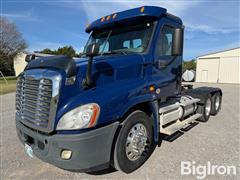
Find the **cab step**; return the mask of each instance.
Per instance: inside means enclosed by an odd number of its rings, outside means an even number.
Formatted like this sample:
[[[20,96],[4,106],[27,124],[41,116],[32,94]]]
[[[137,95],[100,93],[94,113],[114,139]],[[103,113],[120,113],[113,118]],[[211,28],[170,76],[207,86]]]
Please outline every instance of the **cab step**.
[[[170,125],[164,128],[161,125],[160,127],[160,131],[162,134],[171,135],[183,128],[185,128],[190,125],[190,123],[194,122],[197,119],[203,115],[198,113],[196,114],[195,114],[184,120],[183,121],[177,120],[176,123]]]

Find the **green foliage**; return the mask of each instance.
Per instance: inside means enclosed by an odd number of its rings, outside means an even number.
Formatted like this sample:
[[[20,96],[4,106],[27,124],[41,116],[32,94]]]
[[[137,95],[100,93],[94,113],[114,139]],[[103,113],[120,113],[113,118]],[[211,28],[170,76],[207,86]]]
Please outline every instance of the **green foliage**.
[[[0,82],[5,80],[3,79],[5,78],[7,81],[12,80],[17,80],[17,77],[15,76],[6,76],[4,78],[2,77],[0,75]]]
[[[73,57],[77,54],[76,53],[72,46],[65,46],[61,48],[58,48],[57,53],[59,54],[66,55],[72,57]]]
[[[4,53],[0,53],[0,70],[5,76],[8,75],[6,76],[11,76],[15,75],[15,73],[13,67],[13,57],[5,55]]]
[[[184,61],[183,64],[182,68],[182,72],[185,72],[187,70],[192,70],[196,71],[196,61],[194,60],[190,60],[192,61]]]
[[[0,71],[6,76],[13,75],[15,74],[13,66],[13,61],[15,56],[19,53],[23,51],[24,51],[27,46],[25,41],[22,36],[22,35],[18,30],[14,22],[11,21],[4,17],[0,16],[0,38],[1,36],[0,45]]]
[[[56,51],[52,51],[51,49],[47,48],[46,48],[41,51],[40,52],[40,53],[47,54],[56,54]]]
[[[5,94],[12,92],[14,92],[16,89],[16,80],[17,78],[13,76],[8,76],[10,77],[5,77],[6,81],[7,79],[7,84],[5,81],[1,76],[0,78],[0,95]]]
[[[41,51],[38,52],[40,53],[47,54],[60,55],[64,55],[72,57],[77,57],[78,55],[77,56],[76,52],[72,46],[63,46],[65,47],[60,47],[56,50],[52,50],[48,48],[44,49]]]

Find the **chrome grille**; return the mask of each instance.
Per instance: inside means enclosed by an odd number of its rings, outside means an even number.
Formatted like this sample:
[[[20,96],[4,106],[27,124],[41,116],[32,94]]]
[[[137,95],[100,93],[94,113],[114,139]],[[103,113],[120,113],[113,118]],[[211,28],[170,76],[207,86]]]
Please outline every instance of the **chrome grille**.
[[[52,131],[52,122],[55,117],[57,101],[58,99],[58,94],[60,81],[55,81],[57,76],[59,80],[60,75],[56,75],[53,71],[46,73],[45,72],[45,76],[41,75],[47,70],[30,70],[30,71],[19,76],[17,83],[16,96],[16,116],[19,117],[22,122],[26,125],[41,131],[48,132]]]

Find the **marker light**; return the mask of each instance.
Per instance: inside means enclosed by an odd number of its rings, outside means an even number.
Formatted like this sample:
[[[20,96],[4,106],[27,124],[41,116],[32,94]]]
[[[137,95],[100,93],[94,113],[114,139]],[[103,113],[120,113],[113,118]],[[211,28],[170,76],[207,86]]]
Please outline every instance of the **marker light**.
[[[140,12],[143,13],[145,8],[143,7],[141,7]]]
[[[149,88],[150,93],[151,92],[154,92],[155,90],[155,88],[152,84]]]
[[[117,16],[117,15],[116,12],[112,17],[114,20]]]
[[[106,20],[108,20],[112,17],[110,16],[111,15],[107,16]]]
[[[105,17],[102,17],[101,20],[102,23],[105,19]]]

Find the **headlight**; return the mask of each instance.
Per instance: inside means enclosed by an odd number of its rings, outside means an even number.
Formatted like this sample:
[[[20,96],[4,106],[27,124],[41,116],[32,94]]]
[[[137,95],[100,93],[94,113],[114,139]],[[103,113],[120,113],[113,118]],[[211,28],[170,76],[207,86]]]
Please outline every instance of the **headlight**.
[[[76,108],[68,112],[62,116],[57,125],[57,130],[73,130],[92,127],[96,124],[98,117],[100,113],[100,108],[97,104],[93,103],[91,103],[89,104],[83,105]]]

